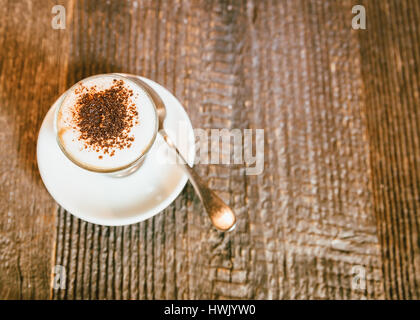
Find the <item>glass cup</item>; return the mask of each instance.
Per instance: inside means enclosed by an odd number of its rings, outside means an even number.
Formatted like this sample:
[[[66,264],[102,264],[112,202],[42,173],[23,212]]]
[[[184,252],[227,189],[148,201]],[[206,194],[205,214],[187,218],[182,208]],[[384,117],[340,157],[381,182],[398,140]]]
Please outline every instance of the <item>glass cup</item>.
[[[54,125],[57,143],[64,154],[68,159],[78,166],[89,171],[108,175],[112,177],[123,177],[131,174],[138,170],[143,162],[147,154],[150,150],[156,139],[158,128],[158,116],[156,108],[156,104],[152,97],[140,82],[136,80],[136,76],[133,75],[109,73],[110,74],[101,74],[92,76],[81,80],[75,84],[69,89],[66,92],[60,105],[56,108],[54,119]],[[144,93],[153,107],[153,115],[155,123],[153,130],[152,138],[148,142],[146,147],[139,151],[139,153],[135,160],[111,169],[103,169],[90,166],[75,159],[67,150],[60,134],[59,133],[62,128],[59,128],[59,123],[58,119],[60,112],[69,93],[73,91],[82,83],[92,80],[98,79],[104,77],[111,77],[118,80],[122,80],[129,83],[132,86]]]

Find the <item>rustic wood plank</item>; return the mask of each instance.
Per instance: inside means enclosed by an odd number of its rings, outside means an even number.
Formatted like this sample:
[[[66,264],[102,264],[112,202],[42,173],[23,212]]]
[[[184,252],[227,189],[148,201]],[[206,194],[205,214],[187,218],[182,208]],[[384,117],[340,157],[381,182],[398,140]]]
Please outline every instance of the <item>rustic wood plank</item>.
[[[0,3],[0,78],[0,142],[1,148],[0,159],[1,163],[0,186],[0,299],[44,299],[50,296],[50,283],[52,254],[55,243],[55,229],[56,205],[48,194],[40,179],[36,164],[36,139],[42,120],[52,103],[66,87],[66,64],[68,40],[65,32],[51,29],[52,9],[56,1],[44,1],[42,7],[31,1],[2,1]]]
[[[1,0],[0,5],[0,28],[0,143],[2,147],[0,185],[0,298],[49,298],[52,265],[64,265],[67,272],[66,290],[52,290],[53,299],[227,299],[231,298],[302,299],[420,298],[419,192],[420,188],[419,77],[420,3],[415,0],[362,1],[367,11],[368,30],[351,30],[353,0],[254,1],[250,0],[211,1],[177,1],[170,4],[162,1],[63,1],[67,14],[67,29],[59,31],[51,29],[51,9],[55,2],[46,0],[42,7],[29,0],[13,1]],[[37,131],[49,106],[69,85],[89,75],[115,71],[141,74],[163,84],[182,101],[195,126],[209,131],[214,128],[265,128],[264,174],[248,177],[242,165],[198,165],[199,173],[210,178],[210,184],[239,214],[239,223],[234,233],[223,234],[213,230],[190,184],[171,206],[150,220],[131,226],[110,228],[85,223],[59,208],[56,218],[56,207],[43,186],[36,169],[35,148]],[[365,268],[366,288],[353,287],[354,266]]]
[[[69,272],[67,289],[54,291],[54,298],[139,299],[268,298],[273,299],[384,298],[381,257],[377,233],[371,181],[364,90],[358,35],[350,30],[352,1],[182,1],[167,5],[158,1],[99,2],[79,1],[74,5],[74,17],[71,29],[71,56],[68,77],[69,84],[94,73],[117,71],[137,73],[162,83],[183,102],[195,126],[209,130],[213,128],[265,128],[265,171],[260,176],[246,176],[243,166],[198,165],[200,173],[210,178],[210,184],[238,211],[239,223],[234,233],[222,234],[212,229],[190,185],[167,210],[146,222],[126,227],[101,227],[82,222],[63,211],[59,212],[55,263],[64,265]],[[367,288],[352,288],[353,266],[366,268]]]
[[[261,286],[266,290],[258,297],[289,298],[374,298],[382,296],[379,254],[374,220],[370,203],[369,181],[364,172],[369,171],[366,144],[363,135],[365,127],[360,105],[363,101],[357,74],[360,69],[360,62],[351,58],[357,55],[356,39],[352,37],[345,18],[351,8],[349,2],[323,1],[303,2],[273,2],[272,6],[259,3],[252,10],[256,29],[249,61],[253,61],[254,72],[245,79],[256,79],[248,88],[253,89],[252,112],[257,125],[279,134],[267,138],[267,166],[264,176],[259,176],[256,182],[250,181],[252,202],[248,211],[256,210],[253,220],[255,230],[259,229],[260,237],[252,241],[254,246],[266,249],[258,251],[262,276],[273,275],[269,285]],[[359,291],[351,287],[351,271],[354,264],[366,267],[368,278],[367,289]]]
[[[368,18],[368,31],[360,32],[361,52],[363,66],[362,73],[366,89],[366,107],[372,168],[372,179],[374,194],[374,207],[378,222],[378,231],[381,243],[386,297],[396,299],[420,299],[420,187],[420,114],[419,110],[420,58],[419,50],[420,32],[420,3],[416,1],[393,1],[365,1]]]

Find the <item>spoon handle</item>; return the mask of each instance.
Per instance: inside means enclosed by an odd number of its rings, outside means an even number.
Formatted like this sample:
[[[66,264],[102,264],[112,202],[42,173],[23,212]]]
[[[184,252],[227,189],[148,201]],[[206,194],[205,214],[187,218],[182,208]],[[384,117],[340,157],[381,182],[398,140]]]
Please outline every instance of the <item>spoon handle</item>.
[[[201,201],[212,223],[218,230],[225,231],[232,231],[236,225],[236,217],[232,209],[213,191],[202,180],[193,168],[189,166],[185,159],[179,151],[176,146],[169,137],[164,130],[160,130],[159,132],[168,145],[173,149],[181,160],[186,173]]]

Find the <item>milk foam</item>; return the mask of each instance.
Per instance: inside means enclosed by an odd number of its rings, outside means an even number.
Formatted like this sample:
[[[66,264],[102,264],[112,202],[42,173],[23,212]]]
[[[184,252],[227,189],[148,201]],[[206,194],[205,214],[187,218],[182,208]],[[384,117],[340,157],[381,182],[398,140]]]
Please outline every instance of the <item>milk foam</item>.
[[[87,168],[95,170],[110,171],[127,166],[137,160],[148,148],[152,142],[156,134],[157,120],[156,111],[152,102],[148,94],[140,87],[128,79],[113,74],[111,75],[104,75],[88,78],[81,81],[70,89],[66,95],[56,117],[56,125],[59,141],[66,154],[77,163]],[[130,147],[112,149],[115,154],[105,153],[102,149],[98,152],[90,148],[85,148],[85,141],[79,139],[81,133],[73,117],[73,113],[78,100],[84,93],[79,90],[82,86],[89,89],[94,86],[98,92],[113,87],[113,79],[124,80],[124,87],[133,92],[130,101],[135,104],[138,114],[138,119],[137,123],[133,122],[133,127],[129,130],[129,135],[134,138]]]

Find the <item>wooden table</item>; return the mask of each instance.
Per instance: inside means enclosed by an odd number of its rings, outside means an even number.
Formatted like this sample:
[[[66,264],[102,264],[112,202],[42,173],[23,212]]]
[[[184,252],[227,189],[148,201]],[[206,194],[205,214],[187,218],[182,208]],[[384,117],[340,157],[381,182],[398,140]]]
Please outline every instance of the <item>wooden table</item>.
[[[237,1],[144,1],[140,0],[124,1],[22,1],[0,0],[0,298],[109,299],[337,299],[420,298],[420,96],[420,4],[419,0]],[[244,165],[197,165],[200,174],[209,178],[211,186],[236,209],[239,219],[235,232],[226,234],[213,230],[190,184],[174,202],[160,214],[142,223],[123,227],[105,227],[81,221],[58,207],[45,189],[38,173],[35,154],[37,134],[46,112],[57,97],[76,81],[93,74],[118,71],[142,75],[165,85],[183,103],[195,128],[264,129],[264,172],[259,175],[246,175]],[[367,30],[352,30],[352,6],[362,4],[366,7]],[[52,29],[53,7],[57,2],[66,8],[66,29]],[[67,278],[65,289],[53,290],[51,284],[55,264],[65,266]]]

